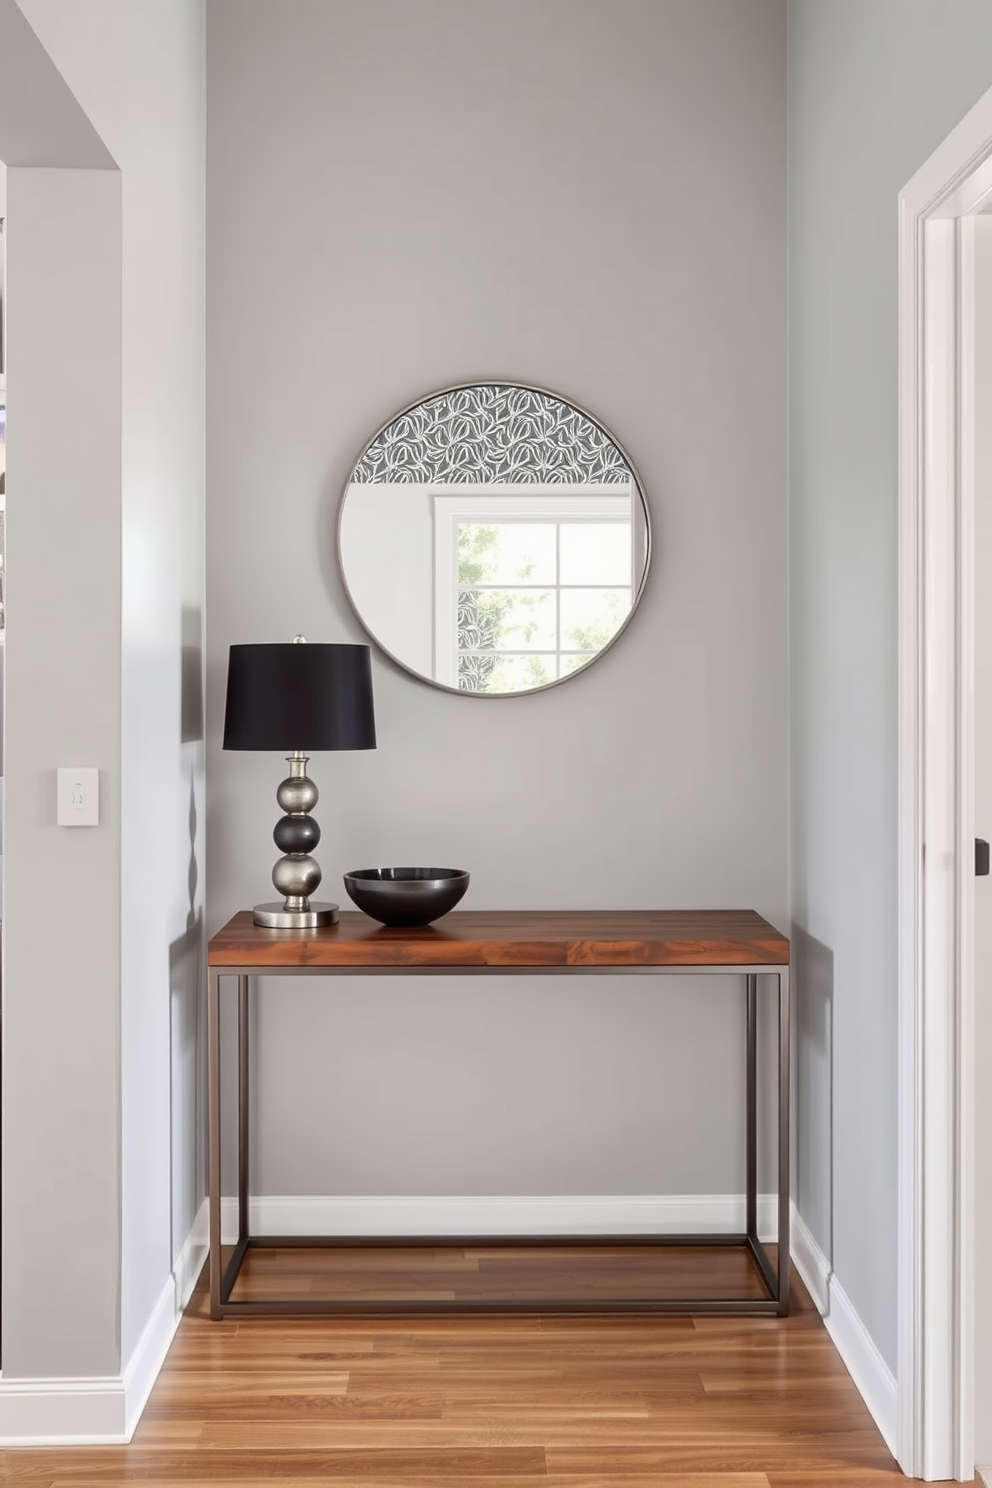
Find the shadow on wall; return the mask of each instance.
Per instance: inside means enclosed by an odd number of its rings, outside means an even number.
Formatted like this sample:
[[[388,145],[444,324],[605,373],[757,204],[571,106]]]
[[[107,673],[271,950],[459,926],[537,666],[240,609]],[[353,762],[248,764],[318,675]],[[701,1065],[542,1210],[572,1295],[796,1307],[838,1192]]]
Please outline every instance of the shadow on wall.
[[[796,1099],[793,1189],[797,1210],[828,1262],[832,1264],[833,1244],[833,1202],[832,1179],[833,1139],[833,1022],[834,956],[832,950],[795,925],[792,938],[794,957],[795,995],[795,1083]]]
[[[197,858],[198,819],[195,786],[195,765],[190,765],[188,829],[189,855],[187,886],[188,900],[185,932],[171,943],[169,951],[171,1137],[172,1159],[172,1258],[174,1263],[196,1217],[206,1186],[205,1112],[206,1108],[205,1075],[206,1010],[203,994],[203,918],[196,905],[200,874]],[[180,736],[182,745],[201,745],[204,737],[202,611],[196,607],[182,608],[181,693]],[[177,1091],[185,1093],[184,1100],[176,1100]]]
[[[205,1010],[200,993],[201,972],[202,918],[196,915],[186,933],[170,945],[170,1057],[172,1178],[172,1258],[174,1263],[197,1215],[205,1182],[206,1156],[201,1135],[205,1120],[204,1063],[200,1053],[205,1037]],[[176,1091],[195,1092],[195,1100],[176,1101]]]
[[[169,951],[172,1216],[172,1260],[176,1259],[199,1209],[206,1182],[205,1119],[205,1002],[201,992],[203,927],[202,916],[195,907],[198,872],[195,850],[197,821],[194,780],[191,774],[189,821],[190,851],[189,878],[189,905],[185,932],[171,943]],[[176,1101],[176,1091],[187,1092],[185,1101]],[[188,1092],[196,1092],[193,1101],[188,1098]]]
[[[199,608],[184,607],[182,612],[181,693],[181,744],[202,742],[204,735],[202,636],[202,614]]]

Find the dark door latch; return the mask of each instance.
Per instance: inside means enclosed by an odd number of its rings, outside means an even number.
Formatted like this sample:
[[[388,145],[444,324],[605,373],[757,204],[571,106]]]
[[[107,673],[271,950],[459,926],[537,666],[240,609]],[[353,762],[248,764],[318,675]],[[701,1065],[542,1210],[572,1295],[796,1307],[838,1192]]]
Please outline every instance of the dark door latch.
[[[987,876],[990,872],[990,845],[987,840],[975,838],[975,876]]]

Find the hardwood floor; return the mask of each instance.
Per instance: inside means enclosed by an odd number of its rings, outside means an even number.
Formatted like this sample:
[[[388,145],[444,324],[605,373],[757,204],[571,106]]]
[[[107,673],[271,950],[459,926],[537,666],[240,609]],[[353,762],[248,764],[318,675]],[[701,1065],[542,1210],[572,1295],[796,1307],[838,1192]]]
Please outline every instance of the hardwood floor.
[[[457,1484],[459,1488],[648,1488],[892,1488],[904,1483],[800,1282],[794,1282],[789,1318],[524,1316],[428,1319],[209,1321],[202,1277],[132,1443],[128,1447],[0,1450],[0,1484],[40,1488],[99,1488],[138,1481],[146,1488],[292,1484],[296,1488]],[[478,1286],[493,1253],[468,1250],[454,1254],[315,1252],[253,1257],[258,1279],[317,1294],[348,1271],[356,1291],[430,1287],[432,1266],[444,1268],[446,1287]],[[602,1257],[587,1262],[573,1249],[562,1254],[571,1287],[602,1285]],[[700,1260],[680,1251],[661,1258],[669,1283],[700,1287]],[[499,1252],[500,1287],[514,1286],[511,1257]]]
[[[253,1249],[247,1253],[233,1292],[234,1301],[260,1297],[334,1299],[345,1301],[512,1301],[538,1306],[543,1298],[585,1301],[600,1299],[627,1300],[685,1295],[710,1299],[767,1296],[757,1268],[743,1247],[711,1248],[701,1255],[699,1248],[635,1244],[588,1247],[527,1246],[514,1244],[471,1247],[360,1247]],[[225,1265],[232,1248],[222,1250]]]

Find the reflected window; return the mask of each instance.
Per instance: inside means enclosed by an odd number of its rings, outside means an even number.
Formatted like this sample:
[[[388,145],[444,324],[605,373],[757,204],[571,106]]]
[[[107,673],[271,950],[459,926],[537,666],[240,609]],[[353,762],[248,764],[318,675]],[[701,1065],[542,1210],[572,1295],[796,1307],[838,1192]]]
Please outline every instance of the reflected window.
[[[634,583],[630,488],[618,494],[615,483],[608,493],[590,493],[587,486],[572,504],[558,487],[552,490],[503,488],[474,495],[434,495],[435,565],[434,675],[438,681],[465,692],[514,693],[545,686],[578,670],[596,657],[622,627],[630,612]]]

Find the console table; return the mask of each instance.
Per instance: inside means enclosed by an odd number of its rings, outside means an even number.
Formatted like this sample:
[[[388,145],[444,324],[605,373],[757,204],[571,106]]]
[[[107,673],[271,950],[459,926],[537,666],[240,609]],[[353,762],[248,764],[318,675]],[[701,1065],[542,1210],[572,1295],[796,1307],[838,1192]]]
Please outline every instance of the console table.
[[[789,1294],[789,1064],[790,1046],[789,941],[753,911],[453,912],[429,928],[385,928],[359,912],[343,912],[336,926],[301,932],[260,928],[247,910],[235,916],[208,944],[210,1307],[212,1317],[305,1314],[359,1315],[526,1310],[566,1312],[726,1312],[786,1314]],[[369,1237],[251,1236],[249,1229],[249,982],[256,976],[511,974],[725,974],[742,978],[746,1015],[745,1068],[745,1227],[743,1233],[620,1237],[413,1237],[403,1240]],[[588,1244],[596,1238],[605,1244],[735,1245],[747,1248],[768,1295],[732,1298],[542,1299],[539,1305],[507,1299],[368,1301],[271,1297],[234,1300],[233,1293],[245,1255],[251,1247],[409,1245]],[[775,1267],[757,1234],[758,975],[778,979],[778,1247]],[[238,1041],[238,1240],[225,1267],[221,1249],[221,1126],[220,1015],[221,982],[237,978]]]

